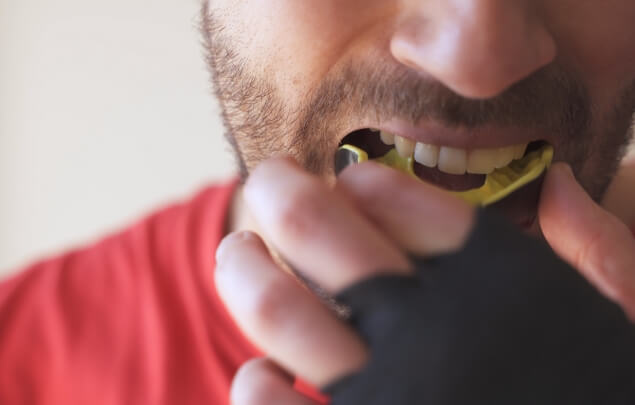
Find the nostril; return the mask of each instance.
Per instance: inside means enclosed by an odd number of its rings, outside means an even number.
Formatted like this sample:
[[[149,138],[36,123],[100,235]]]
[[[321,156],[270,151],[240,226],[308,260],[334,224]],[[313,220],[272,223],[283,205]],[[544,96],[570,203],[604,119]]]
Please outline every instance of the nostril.
[[[407,38],[402,35],[400,35],[393,38],[390,43],[390,49],[393,56],[398,62],[414,70],[418,71],[425,72],[425,63],[421,59],[426,57],[425,49],[422,49],[422,45],[419,41],[415,41]]]

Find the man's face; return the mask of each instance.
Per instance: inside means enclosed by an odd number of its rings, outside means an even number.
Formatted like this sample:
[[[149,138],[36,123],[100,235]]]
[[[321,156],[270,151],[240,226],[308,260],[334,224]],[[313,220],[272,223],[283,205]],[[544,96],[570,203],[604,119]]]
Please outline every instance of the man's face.
[[[581,183],[596,200],[600,198],[614,173],[630,136],[635,103],[635,3],[631,0],[582,1],[567,0],[213,0],[203,6],[203,27],[216,89],[223,111],[229,138],[236,152],[244,176],[262,160],[279,153],[291,154],[309,170],[334,181],[334,155],[344,138],[355,132],[354,141],[369,150],[381,146],[379,134],[365,129],[379,129],[396,138],[404,155],[415,149],[418,176],[452,190],[472,188],[483,182],[483,174],[507,159],[507,153],[537,141],[546,141],[555,147],[555,160],[569,162]],[[519,203],[525,216],[533,216],[533,206]]]

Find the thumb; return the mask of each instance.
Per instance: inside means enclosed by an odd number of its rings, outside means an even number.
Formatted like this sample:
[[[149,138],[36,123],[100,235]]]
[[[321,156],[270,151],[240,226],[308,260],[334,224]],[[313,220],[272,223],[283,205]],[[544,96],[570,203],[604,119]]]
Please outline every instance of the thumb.
[[[546,177],[539,207],[539,219],[543,234],[556,253],[579,271],[606,296],[620,304],[631,318],[635,320],[635,240],[626,225],[595,203],[577,182],[569,166],[563,163],[553,165]]]

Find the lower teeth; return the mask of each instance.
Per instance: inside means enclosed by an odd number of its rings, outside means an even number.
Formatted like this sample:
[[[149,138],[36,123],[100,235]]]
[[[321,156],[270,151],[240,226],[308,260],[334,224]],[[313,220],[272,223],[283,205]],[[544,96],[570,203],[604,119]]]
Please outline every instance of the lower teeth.
[[[452,193],[474,205],[485,206],[490,205],[503,199],[519,189],[539,178],[549,167],[553,158],[553,147],[545,143],[539,149],[528,152],[523,158],[513,161],[508,165],[487,175],[484,184],[480,187],[469,190]],[[336,172],[338,173],[350,164],[361,163],[369,160],[367,153],[360,148],[348,144],[340,147],[336,156]],[[372,160],[406,173],[418,179],[414,171],[414,161],[412,157],[408,158],[401,157],[394,148],[381,157]]]

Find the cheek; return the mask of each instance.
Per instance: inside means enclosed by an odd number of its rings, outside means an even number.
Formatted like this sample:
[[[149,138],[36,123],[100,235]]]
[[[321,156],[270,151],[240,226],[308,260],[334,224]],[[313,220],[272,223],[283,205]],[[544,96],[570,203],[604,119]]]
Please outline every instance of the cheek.
[[[614,101],[618,93],[635,80],[635,0],[605,0],[601,2],[592,1],[576,2],[575,7],[568,7],[559,17],[558,31],[561,38],[560,53],[566,62],[576,67],[585,80],[595,104],[599,106],[606,106]]]
[[[235,8],[234,26],[239,26],[242,39],[240,53],[244,59],[249,61],[251,70],[274,82],[276,87],[289,103],[294,98],[299,98],[320,83],[324,75],[347,51],[352,41],[363,33],[364,24],[373,9],[372,4],[383,0],[252,0],[240,2]]]

